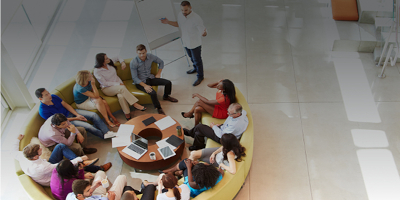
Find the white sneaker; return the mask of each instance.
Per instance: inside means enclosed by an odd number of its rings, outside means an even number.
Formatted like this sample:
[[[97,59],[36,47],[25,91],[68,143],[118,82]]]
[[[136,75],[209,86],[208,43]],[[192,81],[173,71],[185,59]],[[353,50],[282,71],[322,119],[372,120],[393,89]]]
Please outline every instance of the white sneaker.
[[[108,131],[105,135],[104,133],[104,139],[106,139],[111,138],[116,136],[117,132],[112,131]]]

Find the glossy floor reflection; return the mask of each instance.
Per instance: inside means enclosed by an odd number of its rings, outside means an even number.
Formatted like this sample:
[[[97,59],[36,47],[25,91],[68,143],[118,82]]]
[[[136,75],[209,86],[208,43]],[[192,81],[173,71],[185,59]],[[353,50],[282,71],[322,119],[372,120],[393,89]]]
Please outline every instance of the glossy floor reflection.
[[[376,67],[371,53],[342,52],[332,52],[334,37],[357,39],[361,37],[355,28],[355,22],[336,22],[332,20],[330,0],[292,0],[278,1],[240,0],[205,0],[191,2],[194,11],[201,16],[208,31],[207,37],[203,38],[202,54],[206,79],[197,87],[191,87],[197,76],[185,74],[189,68],[186,59],[182,58],[165,66],[162,76],[173,83],[172,96],[179,99],[179,103],[161,102],[165,112],[177,120],[186,128],[193,128],[194,121],[180,117],[180,112],[190,109],[196,99],[191,98],[194,92],[211,99],[215,98],[215,89],[208,89],[206,83],[226,78],[232,80],[245,96],[250,106],[254,121],[254,151],[252,167],[244,185],[236,199],[328,200],[347,199],[358,200],[386,198],[389,192],[395,200],[400,198],[393,188],[397,184],[400,167],[400,66],[387,67],[385,80],[378,78],[381,69]],[[94,65],[94,55],[103,51],[110,56],[118,55],[123,58],[136,57],[135,46],[141,43],[147,44],[133,1],[69,0],[65,5],[29,83],[30,93],[39,87],[45,87],[50,91],[82,69],[92,69]],[[128,183],[137,188],[144,179],[151,180],[158,174],[154,171],[134,172],[132,168],[123,163],[115,149],[111,149],[110,141],[104,141],[93,138],[91,146],[99,148],[99,152],[92,156],[101,158],[99,163],[113,162],[113,166],[107,174],[113,182],[118,174],[128,175]],[[379,131],[380,139],[386,137],[388,145],[377,147],[360,146],[354,140],[354,130]],[[181,43],[178,39],[152,52],[168,63],[184,55]],[[5,163],[11,162],[2,157],[2,199],[15,199],[6,191],[15,188],[23,192],[14,177],[10,177],[11,183],[7,183],[9,174],[16,174]],[[392,155],[383,157],[378,169],[387,171],[376,170],[373,177],[370,172],[372,154],[368,154],[370,149],[381,150]],[[360,105],[366,100],[363,96],[368,96],[368,105],[374,112],[374,120],[362,120],[372,116],[362,116],[358,118],[349,118],[349,113],[356,116],[366,112],[346,105]],[[336,66],[338,57],[349,59],[357,62],[356,73],[363,73],[362,81],[345,71],[354,72],[354,65]],[[382,196],[371,183],[381,172],[386,177],[396,177],[392,180],[382,181]],[[17,134],[10,127],[2,135],[2,145]],[[357,141],[368,143],[375,139],[368,134],[357,133]],[[124,122],[124,115],[120,111],[115,114]],[[145,113],[155,113],[152,104]],[[131,111],[134,116],[144,114],[138,111]],[[173,0],[175,7],[179,8],[180,1]],[[163,87],[158,93],[161,99]],[[189,138],[185,138],[188,143],[193,141]],[[342,67],[339,73],[336,67]]]

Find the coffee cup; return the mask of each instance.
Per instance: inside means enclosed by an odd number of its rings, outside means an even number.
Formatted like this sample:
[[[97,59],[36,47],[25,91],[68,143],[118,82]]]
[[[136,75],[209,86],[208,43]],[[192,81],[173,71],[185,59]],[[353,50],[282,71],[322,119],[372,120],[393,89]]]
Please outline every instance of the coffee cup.
[[[152,160],[156,160],[156,156],[155,152],[150,152],[149,156],[150,154],[150,159]]]
[[[109,187],[109,183],[107,179],[103,179],[101,182],[101,183],[104,188],[108,188]]]

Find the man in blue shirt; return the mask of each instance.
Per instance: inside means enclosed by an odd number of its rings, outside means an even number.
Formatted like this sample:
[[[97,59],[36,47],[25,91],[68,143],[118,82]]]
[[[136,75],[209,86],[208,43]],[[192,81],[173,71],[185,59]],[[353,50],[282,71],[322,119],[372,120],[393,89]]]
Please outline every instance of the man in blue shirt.
[[[161,78],[161,72],[164,67],[164,63],[161,59],[154,55],[147,52],[146,48],[142,43],[136,47],[136,49],[138,56],[131,61],[130,66],[131,73],[133,81],[133,85],[134,83],[138,89],[150,95],[154,106],[158,111],[159,114],[165,114],[161,107],[159,100],[158,102],[157,94],[151,86],[164,85],[165,87],[164,91],[163,100],[167,100],[173,102],[178,102],[178,100],[170,96],[172,88],[172,84],[169,80]],[[158,73],[154,76],[151,72],[151,66],[153,62],[158,63]]]
[[[40,116],[46,120],[51,116],[57,113],[63,113],[72,124],[78,127],[83,127],[87,131],[92,134],[103,139],[104,139],[104,134],[111,132],[103,121],[96,113],[89,111],[79,109],[75,109],[56,95],[50,93],[44,88],[40,88],[35,91],[35,94],[41,102],[39,109]],[[88,120],[93,121],[94,125],[87,123]]]

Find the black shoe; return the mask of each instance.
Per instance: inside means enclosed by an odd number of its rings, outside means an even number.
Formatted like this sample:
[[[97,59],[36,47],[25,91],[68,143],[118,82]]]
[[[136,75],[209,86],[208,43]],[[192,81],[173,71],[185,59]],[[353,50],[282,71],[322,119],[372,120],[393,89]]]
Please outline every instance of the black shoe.
[[[184,135],[189,136],[191,136],[189,134],[189,130],[185,128],[184,129],[183,127]]]
[[[88,155],[86,154],[92,154],[97,152],[97,149],[93,148],[83,148],[83,149],[84,154]]]
[[[163,100],[167,100],[171,102],[174,102],[175,103],[179,101],[177,99],[170,96],[167,97],[163,97]]]
[[[189,74],[192,74],[197,72],[197,70],[193,68],[193,69],[190,70],[185,73]]]
[[[189,151],[200,150],[198,149],[203,149],[204,147],[190,146],[189,149]]]
[[[161,114],[165,115],[165,113],[162,108],[158,108],[157,110],[159,114]]]
[[[136,195],[142,194],[142,192],[135,189],[132,190],[134,191]]]
[[[185,112],[181,112],[182,117],[185,118],[193,118],[194,117],[193,113],[190,117],[186,117],[184,116]]]
[[[198,78],[193,84],[193,86],[196,86],[200,84],[204,79],[205,78]]]

